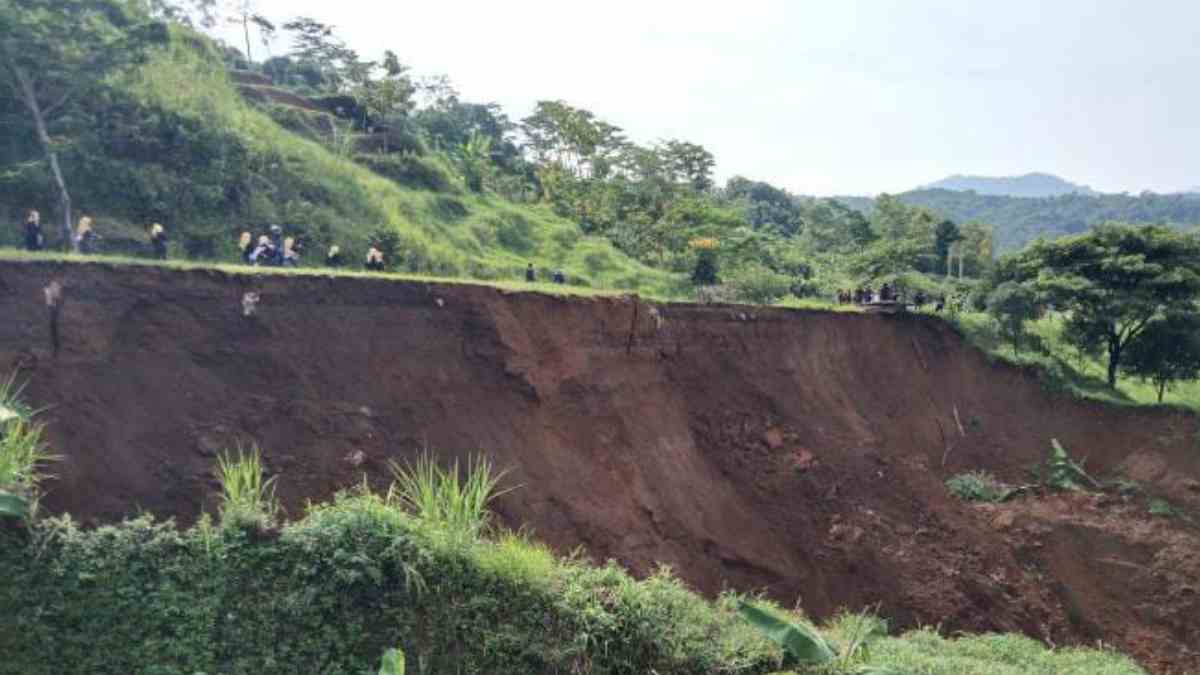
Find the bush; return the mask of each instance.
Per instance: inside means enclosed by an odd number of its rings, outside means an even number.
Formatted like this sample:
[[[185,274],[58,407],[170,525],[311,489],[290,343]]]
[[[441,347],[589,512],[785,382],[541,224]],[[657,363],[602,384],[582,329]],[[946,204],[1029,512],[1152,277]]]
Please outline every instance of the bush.
[[[284,527],[276,538],[253,537],[233,528],[179,530],[144,518],[85,531],[66,519],[40,525],[28,542],[0,529],[0,654],[0,675],[47,675],[70,672],[265,675],[321,672],[351,675],[378,669],[380,654],[396,646],[407,655],[412,672],[516,674],[561,672],[694,675],[713,672],[768,673],[777,668],[779,651],[744,625],[729,603],[708,603],[663,570],[641,583],[613,565],[597,568],[575,562],[560,562],[511,541],[454,543],[427,521],[410,516],[386,499],[362,490],[311,508],[303,520]]]
[[[535,245],[533,234],[533,228],[529,220],[517,213],[505,213],[489,222],[495,227],[497,241],[503,247],[516,253],[523,254],[531,252]]]
[[[218,456],[218,479],[221,485],[220,508],[222,526],[245,530],[264,531],[275,525],[280,508],[274,493],[275,478],[265,479],[260,450],[253,446],[248,452],[239,447],[236,456],[228,452]]]
[[[790,277],[773,271],[758,263],[752,263],[737,270],[727,278],[728,285],[732,288],[736,298],[740,301],[757,304],[770,304],[782,298],[790,292],[792,281]]]
[[[988,473],[981,470],[957,475],[946,481],[947,488],[956,496],[966,501],[996,503],[1006,501],[1015,491]]]

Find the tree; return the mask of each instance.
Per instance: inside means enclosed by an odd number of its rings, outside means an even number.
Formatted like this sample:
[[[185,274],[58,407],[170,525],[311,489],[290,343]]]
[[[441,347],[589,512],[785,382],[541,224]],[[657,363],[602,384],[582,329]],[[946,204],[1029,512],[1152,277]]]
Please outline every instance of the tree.
[[[349,80],[353,80],[368,64],[361,62],[356,51],[346,46],[342,40],[334,35],[334,27],[307,17],[299,17],[283,24],[282,29],[292,34],[293,41],[292,45],[293,55],[297,60],[311,62],[319,68],[325,81],[330,82],[336,91],[342,91]]]
[[[691,241],[689,246],[696,251],[697,257],[692,276],[692,283],[698,286],[714,285],[720,283],[717,256],[717,240],[710,238],[702,238]]]
[[[260,38],[265,48],[269,44],[276,31],[276,26],[256,10],[256,4],[255,0],[232,0],[229,6],[230,15],[228,21],[232,24],[239,25],[243,28],[246,51],[246,59],[248,63],[253,63],[250,34],[250,26],[254,25],[258,29]]]
[[[1163,226],[1137,227],[1112,223],[1099,226],[1087,234],[1063,238],[1050,242],[1038,240],[1011,262],[1021,281],[1032,285],[1041,300],[1071,314],[1063,336],[1078,347],[1087,348],[1099,342],[1107,353],[1107,382],[1114,388],[1126,347],[1144,333],[1151,322],[1183,307],[1190,307],[1200,292],[1200,241],[1193,235],[1180,233]]]
[[[673,180],[677,181],[681,179],[689,183],[694,190],[704,192],[713,186],[711,175],[715,162],[714,156],[702,146],[688,142],[676,140],[669,140],[658,150],[664,159],[664,163],[670,170]]]
[[[391,50],[386,50],[382,64],[371,62],[356,62],[346,72],[346,76],[350,83],[350,92],[366,112],[367,119],[362,121],[364,126],[385,122],[392,116],[407,116],[415,104],[416,87],[407,74],[409,68],[401,63],[397,55]],[[375,77],[375,71],[381,67],[383,71],[382,77]],[[383,152],[387,152],[386,134]]]
[[[0,25],[4,26],[0,41],[0,85],[6,85],[28,113],[28,119],[48,164],[59,195],[64,245],[69,248],[71,239],[71,199],[59,159],[63,139],[54,135],[56,125],[86,99],[89,92],[100,86],[109,74],[140,60],[151,45],[167,43],[169,36],[164,24],[134,10],[129,4],[120,0],[0,0]]]
[[[492,143],[492,138],[477,131],[473,131],[467,142],[463,144],[459,153],[463,167],[464,176],[470,190],[478,193],[483,191],[485,178],[490,168],[490,154]]]
[[[947,277],[952,274],[951,255],[955,244],[964,238],[957,224],[950,220],[943,220],[937,226],[935,232],[935,255],[940,264],[944,264],[944,271]]]
[[[1159,404],[1163,401],[1165,391],[1175,382],[1200,378],[1200,315],[1193,312],[1172,312],[1165,317],[1151,322],[1144,331],[1129,342],[1122,368],[1125,373],[1152,383],[1155,387]]]
[[[1025,322],[1036,318],[1040,308],[1036,293],[1029,286],[1013,281],[1006,281],[997,286],[986,298],[986,310],[999,323],[1001,332],[1012,344],[1015,351],[1020,351],[1022,341],[1026,333]]]

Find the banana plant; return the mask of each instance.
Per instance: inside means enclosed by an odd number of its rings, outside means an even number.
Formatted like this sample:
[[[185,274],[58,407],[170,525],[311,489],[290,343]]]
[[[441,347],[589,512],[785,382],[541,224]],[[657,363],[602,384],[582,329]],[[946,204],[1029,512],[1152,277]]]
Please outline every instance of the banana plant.
[[[0,517],[9,517],[23,520],[28,514],[28,503],[26,499],[18,495],[3,491],[0,491]]]
[[[827,664],[835,660],[836,653],[826,640],[813,629],[804,625],[788,621],[777,615],[755,604],[743,601],[739,605],[739,611],[743,617],[766,637],[780,646],[785,653],[784,667]]]

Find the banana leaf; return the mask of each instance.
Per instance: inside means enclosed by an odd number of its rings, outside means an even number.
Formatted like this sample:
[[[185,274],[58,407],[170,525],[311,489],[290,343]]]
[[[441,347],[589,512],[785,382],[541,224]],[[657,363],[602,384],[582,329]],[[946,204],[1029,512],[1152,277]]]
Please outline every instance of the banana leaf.
[[[18,495],[0,491],[0,517],[10,517],[20,519],[24,519],[28,513],[28,503],[25,498]]]
[[[766,637],[779,645],[785,653],[785,666],[823,664],[833,661],[836,657],[832,648],[815,630],[799,624],[787,621],[773,613],[751,603],[741,602],[738,612]]]
[[[393,648],[388,650],[384,653],[381,666],[378,675],[405,675],[406,666],[404,653],[401,650]]]

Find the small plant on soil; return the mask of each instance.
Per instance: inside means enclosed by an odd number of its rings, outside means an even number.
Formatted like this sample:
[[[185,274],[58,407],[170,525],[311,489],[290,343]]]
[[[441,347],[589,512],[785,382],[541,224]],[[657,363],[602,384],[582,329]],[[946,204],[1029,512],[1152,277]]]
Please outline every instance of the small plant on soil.
[[[231,451],[218,456],[218,477],[222,487],[220,510],[220,517],[222,525],[239,529],[266,530],[274,525],[280,509],[274,490],[275,477],[265,480],[260,449],[253,445],[249,451],[238,447],[236,457]]]
[[[1033,472],[1037,481],[1047,488],[1058,490],[1101,490],[1101,485],[1084,470],[1082,463],[1075,462],[1069,455],[1057,439],[1052,439],[1050,451],[1045,462],[1034,467]]]
[[[1003,483],[986,471],[974,471],[957,475],[946,481],[947,488],[956,496],[965,501],[995,503],[1003,502],[1015,494],[1017,491]]]
[[[390,465],[395,479],[386,496],[389,503],[400,505],[418,518],[445,532],[453,538],[466,542],[479,539],[491,526],[491,514],[487,507],[492,501],[512,489],[498,490],[499,484],[508,472],[504,470],[496,471],[490,461],[482,455],[469,459],[464,473],[456,460],[449,468],[441,468],[430,452],[425,452],[414,462],[403,465],[394,462]]]
[[[1151,498],[1148,503],[1148,511],[1150,515],[1159,517],[1184,519],[1189,521],[1185,514],[1164,498]]]

